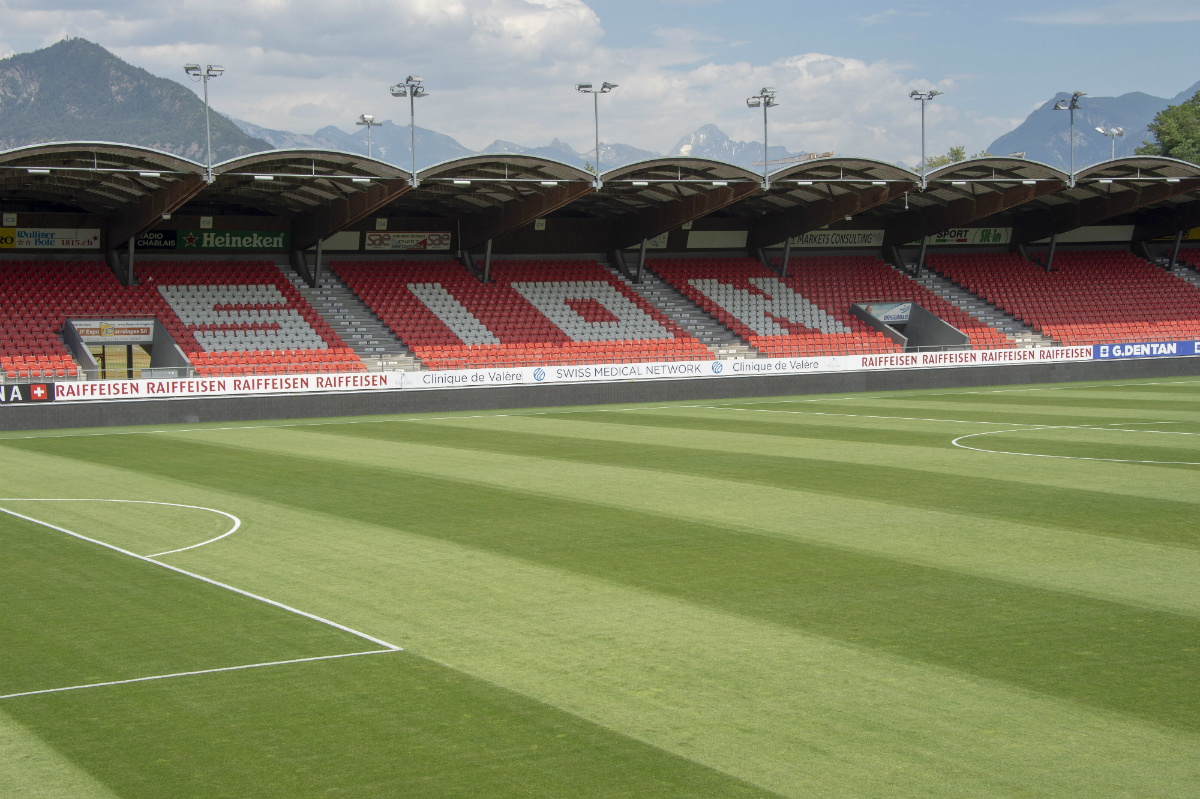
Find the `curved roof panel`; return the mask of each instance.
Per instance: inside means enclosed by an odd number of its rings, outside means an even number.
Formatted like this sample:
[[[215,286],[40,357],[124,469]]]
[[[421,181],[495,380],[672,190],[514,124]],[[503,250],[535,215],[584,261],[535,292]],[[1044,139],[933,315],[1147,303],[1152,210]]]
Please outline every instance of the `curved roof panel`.
[[[1122,179],[1155,178],[1193,178],[1200,177],[1200,166],[1186,161],[1160,156],[1130,156],[1098,163],[1076,172],[1076,179]]]
[[[1006,156],[989,156],[956,162],[930,172],[927,179],[929,183],[956,180],[985,181],[1001,183],[1006,182],[1010,183],[1028,180],[1055,180],[1066,181],[1070,178],[1067,173],[1043,163],[1021,158]]]
[[[648,159],[619,166],[602,174],[602,181],[606,183],[625,180],[666,180],[681,181],[685,179],[684,172],[692,180],[761,181],[760,175],[742,167],[713,159],[685,156],[674,156]]]
[[[259,152],[230,159],[213,166],[214,175],[234,173],[270,174],[272,170],[280,170],[287,175],[303,175],[332,177],[336,176],[394,178],[409,179],[409,172],[386,162],[352,153],[331,150],[311,149],[284,149]]]
[[[566,163],[534,155],[505,153],[488,154],[484,153],[451,159],[418,171],[418,178],[422,181],[433,179],[457,179],[500,180],[514,182],[525,180],[533,181],[550,180],[573,181],[577,180],[590,181],[595,178],[592,174]]]
[[[66,169],[87,169],[89,160],[93,169],[118,169],[122,167],[165,170],[194,174],[203,173],[203,165],[178,155],[137,145],[94,141],[51,142],[26,145],[0,152],[0,165],[44,166],[52,168],[56,166]]]
[[[905,168],[875,159],[833,156],[808,160],[784,167],[769,174],[772,181],[785,180],[801,180],[818,182],[835,180],[844,181],[848,180],[865,182],[878,181],[914,181],[920,179],[916,174]]]
[[[204,174],[203,165],[173,154],[135,145],[101,142],[53,142],[25,146],[0,152],[0,191],[9,197],[94,213],[107,213],[126,207],[144,197],[179,180]]]

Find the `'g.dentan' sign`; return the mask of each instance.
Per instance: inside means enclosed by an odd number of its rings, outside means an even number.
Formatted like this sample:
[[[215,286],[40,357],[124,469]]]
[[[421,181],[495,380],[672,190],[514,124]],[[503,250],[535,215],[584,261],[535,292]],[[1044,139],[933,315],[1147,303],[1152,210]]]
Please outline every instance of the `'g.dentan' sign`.
[[[177,249],[184,250],[195,249],[214,250],[263,251],[286,251],[290,244],[290,233],[278,231],[243,231],[179,230],[177,234]]]
[[[450,231],[420,232],[403,231],[397,232],[368,231],[366,235],[365,250],[369,251],[392,250],[400,250],[449,251],[451,244],[451,235]]]

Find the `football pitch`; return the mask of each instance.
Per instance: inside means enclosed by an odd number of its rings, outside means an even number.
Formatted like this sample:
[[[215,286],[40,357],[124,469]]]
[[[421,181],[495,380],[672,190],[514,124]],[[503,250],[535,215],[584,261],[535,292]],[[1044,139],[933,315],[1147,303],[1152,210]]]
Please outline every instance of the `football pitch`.
[[[1196,797],[1200,780],[1200,381],[1183,379],[332,419],[0,434],[0,797],[240,797]]]

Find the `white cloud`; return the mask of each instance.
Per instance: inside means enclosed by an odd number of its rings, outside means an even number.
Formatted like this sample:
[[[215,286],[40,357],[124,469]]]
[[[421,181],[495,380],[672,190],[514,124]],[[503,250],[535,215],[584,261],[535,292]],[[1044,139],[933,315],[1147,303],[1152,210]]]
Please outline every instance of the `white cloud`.
[[[85,0],[0,0],[8,41],[23,50],[71,35],[96,41],[137,66],[179,81],[184,62],[223,64],[228,70],[210,89],[215,109],[260,125],[308,133],[331,123],[349,131],[361,112],[406,123],[408,108],[387,93],[387,87],[411,73],[424,76],[430,96],[417,102],[417,123],[453,136],[475,150],[498,138],[536,146],[557,137],[586,150],[592,138],[592,104],[572,90],[578,80],[611,81],[621,87],[600,100],[601,138],[665,153],[682,136],[712,121],[736,139],[761,139],[761,116],[745,107],[745,98],[763,86],[776,86],[782,106],[772,111],[772,141],[792,149],[823,150],[915,163],[919,157],[919,106],[906,97],[910,89],[936,86],[949,93],[928,107],[931,152],[995,137],[994,120],[959,114],[953,104],[954,79],[937,82],[912,79],[909,65],[808,52],[768,63],[723,60],[729,44],[690,28],[659,29],[649,44],[635,49],[606,46],[601,18],[582,0],[223,0],[184,0],[171,4]]]

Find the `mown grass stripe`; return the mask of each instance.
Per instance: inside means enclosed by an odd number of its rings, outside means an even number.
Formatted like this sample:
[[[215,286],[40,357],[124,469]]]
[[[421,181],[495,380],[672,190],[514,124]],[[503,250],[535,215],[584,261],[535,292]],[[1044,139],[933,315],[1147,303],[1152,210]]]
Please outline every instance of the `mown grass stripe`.
[[[1200,730],[1200,687],[1189,677],[1200,669],[1200,619],[1158,612],[712,526],[681,522],[674,518],[494,489],[472,483],[409,474],[403,478],[403,514],[380,511],[376,498],[398,491],[397,472],[176,440],[147,448],[144,442],[120,437],[101,450],[66,439],[6,446],[37,446],[39,451],[96,462],[123,463],[133,469],[304,508],[463,544],[653,591],[703,605],[974,674],[1190,730]],[[804,524],[803,507],[795,508],[797,525]]]
[[[319,433],[392,442],[415,443],[475,451],[659,471],[850,498],[860,498],[912,508],[941,511],[1013,523],[1200,548],[1200,526],[1195,525],[1196,504],[1039,485],[1020,481],[974,477],[921,470],[916,460],[911,467],[861,464],[815,458],[789,457],[585,439],[419,423],[402,425],[325,427],[316,429]],[[943,438],[942,449],[954,451],[948,437]]]

